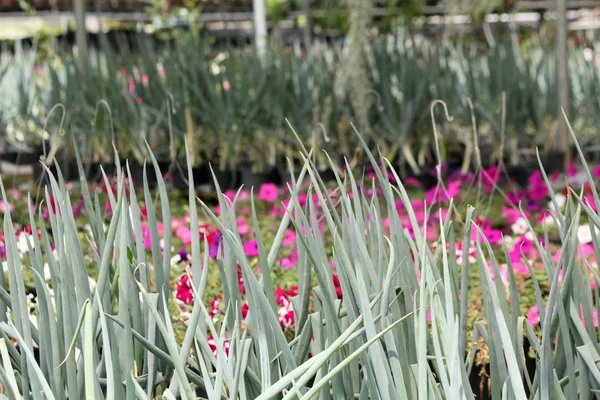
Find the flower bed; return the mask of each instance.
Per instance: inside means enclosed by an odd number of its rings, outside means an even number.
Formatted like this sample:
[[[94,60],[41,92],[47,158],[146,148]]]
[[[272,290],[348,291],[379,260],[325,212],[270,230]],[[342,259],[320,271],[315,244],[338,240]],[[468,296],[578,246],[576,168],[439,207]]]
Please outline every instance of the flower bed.
[[[199,324],[200,303],[206,318],[195,331],[207,346],[202,357],[212,357],[213,369],[224,372],[224,365],[240,362],[240,348],[247,335],[266,351],[270,345],[262,341],[261,324],[269,325],[271,340],[284,340],[291,346],[304,345],[297,362],[306,364],[328,352],[325,337],[338,337],[313,319],[325,314],[353,316],[368,316],[368,303],[382,297],[398,314],[398,324],[413,314],[413,329],[427,328],[430,343],[418,349],[439,358],[441,339],[447,351],[450,345],[438,330],[443,325],[461,332],[463,349],[473,356],[465,373],[477,365],[493,377],[509,371],[498,372],[497,340],[508,340],[499,328],[504,320],[490,317],[501,311],[525,326],[514,339],[524,350],[521,369],[545,352],[536,340],[550,340],[544,333],[552,321],[544,321],[546,305],[555,307],[556,288],[588,288],[570,299],[572,327],[595,338],[598,325],[597,310],[583,292],[598,293],[597,231],[589,227],[597,212],[593,185],[600,181],[600,166],[591,169],[590,175],[575,162],[564,175],[532,173],[525,188],[517,185],[500,169],[494,166],[474,175],[444,170],[443,184],[428,188],[413,178],[399,184],[396,174],[377,165],[368,167],[361,182],[346,173],[347,185],[323,184],[316,177],[282,187],[267,183],[251,190],[227,191],[211,206],[199,202],[203,212],[198,214],[192,192],[187,200],[177,192],[168,192],[159,174],[157,191],[136,189],[123,175],[83,187],[50,179],[51,187],[29,197],[16,188],[7,189],[0,206],[0,212],[7,216],[0,244],[0,253],[7,276],[0,283],[10,296],[19,296],[20,273],[33,331],[48,329],[39,307],[65,307],[65,295],[83,304],[75,309],[91,313],[90,304],[78,299],[84,291],[79,281],[73,294],[60,280],[87,278],[91,296],[101,290],[112,299],[113,313],[106,312],[111,321],[127,321],[123,315],[132,315],[127,336],[144,328],[136,319],[136,307],[155,318],[165,318],[167,347],[159,351],[131,339],[131,356],[148,366],[148,354],[164,354],[189,345],[189,326]],[[209,381],[194,355],[185,366],[203,382]],[[481,396],[501,392],[493,378],[489,390],[478,388]],[[459,306],[466,314],[460,318],[461,329],[446,318],[457,317]],[[137,293],[144,302],[124,301],[126,292]],[[105,251],[111,239],[118,237],[112,257]],[[161,301],[167,300],[161,313],[148,304]],[[580,341],[562,331],[557,340]],[[438,358],[437,374],[448,366]],[[273,307],[273,321],[263,309]],[[380,325],[365,320],[365,329]],[[65,347],[57,354],[70,359]],[[566,266],[580,266],[580,275]],[[0,306],[7,301],[0,289]],[[531,390],[538,387],[523,377]],[[435,292],[441,283],[446,294]],[[522,388],[516,383],[512,389],[517,394]],[[33,266],[15,271],[15,265]],[[305,333],[310,320],[312,335]],[[420,290],[428,290],[429,301]],[[75,241],[81,250],[72,251]],[[256,353],[253,363],[263,357]],[[364,358],[360,365],[370,365]]]

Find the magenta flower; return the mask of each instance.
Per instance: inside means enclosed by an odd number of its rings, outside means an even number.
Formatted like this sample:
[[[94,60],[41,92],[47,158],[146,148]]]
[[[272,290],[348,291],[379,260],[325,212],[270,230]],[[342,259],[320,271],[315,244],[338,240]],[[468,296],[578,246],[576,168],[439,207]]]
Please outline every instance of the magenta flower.
[[[420,181],[412,177],[408,177],[405,179],[405,183],[406,187],[413,188],[422,188],[423,186]]]
[[[273,202],[277,199],[279,195],[279,191],[276,185],[271,183],[266,183],[262,185],[261,186],[258,193],[258,198],[261,200],[269,202]]]
[[[528,179],[529,186],[532,187],[538,186],[545,185],[545,183],[541,171],[537,170],[531,174]]]
[[[80,198],[80,200],[75,206],[73,209],[73,214],[74,218],[77,218],[81,213],[83,209],[84,205],[84,199],[82,198]]]
[[[510,224],[514,224],[517,221],[522,217],[521,212],[517,209],[516,209],[509,207],[503,205],[501,210],[504,215],[505,221]]]
[[[507,199],[510,205],[518,206],[519,202],[524,198],[526,193],[523,191],[516,190],[512,190],[507,193]]]
[[[500,180],[500,175],[501,171],[495,164],[484,171],[482,175],[484,184],[486,185],[486,193],[491,193],[495,184],[497,184]]]
[[[530,325],[532,325],[532,326],[536,324],[540,321],[539,308],[536,306],[532,306],[534,307],[531,307],[527,315],[527,319]]]
[[[292,230],[288,229],[285,233],[284,238],[282,242],[282,246],[286,247],[292,245],[296,243],[296,232]]]
[[[502,238],[502,233],[500,230],[492,228],[492,220],[484,220],[482,217],[478,222],[479,227],[490,244],[495,244],[500,242]],[[478,231],[474,229],[471,236],[471,240],[476,240],[478,236]]]
[[[150,231],[147,227],[143,227],[142,230],[142,232],[144,236],[144,245],[146,249],[150,248],[151,246],[151,238]]]
[[[549,194],[548,187],[544,184],[535,184],[537,185],[530,187],[532,188],[528,190],[528,193],[531,199],[537,201],[542,200],[548,198]]]
[[[575,164],[576,163],[570,163],[567,170],[567,176],[569,177],[573,177],[577,175],[577,168]]]
[[[251,239],[251,240],[245,243],[244,244],[244,252],[246,256],[251,257],[257,257],[259,254],[258,248],[257,241],[256,239]]]

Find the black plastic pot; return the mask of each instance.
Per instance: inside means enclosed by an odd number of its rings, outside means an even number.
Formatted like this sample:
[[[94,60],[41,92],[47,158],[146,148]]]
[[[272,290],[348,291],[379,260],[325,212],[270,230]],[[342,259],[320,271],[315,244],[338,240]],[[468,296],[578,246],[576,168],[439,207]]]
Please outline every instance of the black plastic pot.
[[[135,185],[139,187],[143,187],[144,183],[144,165],[136,162],[129,162],[129,168],[131,173],[131,177]],[[148,183],[148,188],[155,188],[157,185],[157,177],[155,169],[153,163],[147,161],[146,166],[146,175]],[[158,164],[161,174],[164,176],[168,171],[171,163],[159,161]]]
[[[242,183],[247,190],[253,187],[257,190],[260,186],[266,183],[272,183],[277,185],[281,185],[281,177],[277,169],[273,168],[269,170],[261,172],[252,172],[251,167],[246,167],[241,170],[241,185]]]
[[[0,154],[0,160],[14,164],[19,165],[30,165],[34,164],[40,160],[41,153],[33,152],[16,152],[8,151]]]
[[[526,187],[528,183],[529,176],[536,171],[540,171],[540,166],[537,157],[531,157],[515,166],[508,166],[507,171],[509,175],[519,186]],[[545,172],[548,176],[557,171],[563,171],[565,160],[565,154],[560,152],[547,152],[540,155],[540,159]]]
[[[0,160],[14,164],[21,165],[32,165],[39,162],[40,158],[43,154],[43,146],[40,144],[31,151],[23,151],[16,146],[10,145],[0,154]],[[49,150],[49,144],[47,144],[46,149]]]
[[[236,170],[221,170],[217,168],[213,171],[216,179],[218,183],[220,190],[223,192],[230,189],[236,189],[239,187],[240,177],[240,173]],[[214,190],[216,190],[216,186],[211,176],[210,184]]]
[[[172,168],[169,174],[168,179],[175,189],[188,191],[189,187],[189,176],[187,167],[183,167],[184,164],[180,162],[178,167]],[[212,175],[207,164],[201,166],[192,168],[192,173],[194,180],[194,186],[196,187],[208,184],[212,181]]]
[[[59,167],[64,180],[67,181],[80,181],[80,176],[78,167],[76,162],[73,161],[69,162],[61,162],[52,165],[48,168],[57,179],[58,175],[58,169]],[[90,164],[83,164],[83,168],[87,182],[99,182],[103,179],[100,164],[96,163]],[[44,167],[41,162],[33,163],[33,176],[36,183],[43,184],[49,184],[48,176]],[[108,164],[102,166],[107,176],[114,175],[115,166]]]

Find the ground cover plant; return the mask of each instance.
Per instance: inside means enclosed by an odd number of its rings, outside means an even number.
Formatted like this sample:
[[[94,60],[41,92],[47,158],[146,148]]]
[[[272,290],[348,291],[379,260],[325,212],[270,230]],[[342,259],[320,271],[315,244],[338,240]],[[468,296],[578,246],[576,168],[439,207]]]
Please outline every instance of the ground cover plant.
[[[501,165],[462,175],[444,173],[444,164],[432,171],[439,184],[426,188],[413,179],[401,180],[385,159],[368,154],[371,162],[363,171],[339,170],[334,184],[327,185],[316,172],[312,153],[302,149],[305,164],[284,189],[273,185],[221,193],[212,207],[196,197],[189,163],[190,192],[183,207],[158,173],[158,190],[137,190],[125,164],[117,160],[116,176],[94,187],[82,180],[78,188],[49,172],[50,185],[32,196],[2,186],[4,274],[0,274],[0,378],[3,396],[10,398],[262,398],[476,398],[468,376],[485,364],[492,398],[593,398],[600,384],[597,323],[598,287],[598,184],[600,168],[590,168],[581,156],[565,175],[535,172],[523,189],[508,181]],[[158,169],[156,158],[147,167]]]

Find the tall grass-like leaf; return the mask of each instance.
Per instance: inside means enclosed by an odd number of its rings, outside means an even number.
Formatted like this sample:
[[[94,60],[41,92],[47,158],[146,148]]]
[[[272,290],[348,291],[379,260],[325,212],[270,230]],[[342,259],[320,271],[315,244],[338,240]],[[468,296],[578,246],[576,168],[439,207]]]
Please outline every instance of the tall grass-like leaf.
[[[36,363],[35,357],[31,348],[29,348],[24,339],[20,334],[15,325],[0,322],[0,327],[4,332],[17,339],[23,352],[31,366],[32,376],[41,389],[41,392],[45,395],[48,400],[54,400],[55,398],[41,370]]]
[[[2,358],[3,372],[4,384],[9,390],[12,397],[16,398],[21,395],[15,377],[16,375],[13,369],[9,353],[8,352],[6,344],[5,339],[1,338],[0,341],[0,354]]]
[[[482,285],[492,302],[492,308],[491,312],[494,316],[498,325],[500,338],[502,342],[503,346],[504,355],[508,369],[512,391],[517,398],[526,398],[525,390],[521,378],[521,374],[518,367],[518,363],[506,321],[498,300],[498,294],[492,289],[494,285],[487,267],[485,267],[485,259],[479,242],[477,242],[477,249],[480,274],[485,279],[486,284]],[[484,237],[481,231],[480,234]]]

